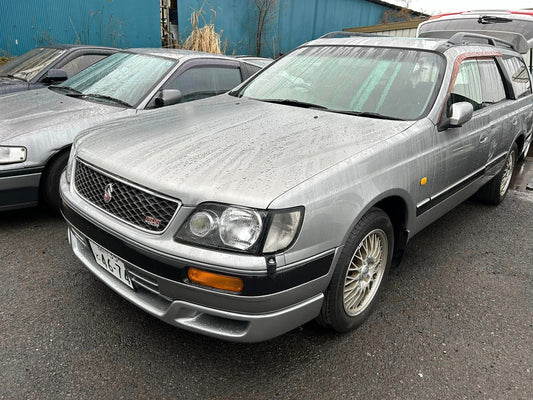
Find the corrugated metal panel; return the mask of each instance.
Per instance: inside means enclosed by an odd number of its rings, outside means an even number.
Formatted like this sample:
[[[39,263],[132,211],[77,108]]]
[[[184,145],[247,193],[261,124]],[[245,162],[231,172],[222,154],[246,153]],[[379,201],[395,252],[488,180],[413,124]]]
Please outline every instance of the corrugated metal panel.
[[[89,44],[125,47],[160,47],[160,41],[159,0],[57,0],[23,1],[0,0],[0,49],[8,51],[13,55],[19,55],[37,46],[55,43],[74,43],[79,42]]]
[[[364,0],[280,0],[276,11],[277,17],[267,28],[263,47],[262,56],[275,56],[288,51],[299,45],[332,31],[338,31],[347,26],[356,26],[376,24],[380,21],[384,12],[391,9],[383,5]],[[227,53],[247,54],[255,54],[256,48],[255,44],[257,27],[257,10],[253,1],[245,0],[209,0],[208,4],[203,0],[178,0],[178,8],[180,38],[184,38],[191,32],[190,17],[192,11],[197,10],[205,4],[204,9],[206,22],[210,22],[212,17],[211,9],[216,10],[215,27],[217,31],[223,30],[222,41],[227,40],[228,46]]]
[[[358,26],[375,24],[381,20],[383,13],[389,9],[381,5],[363,0],[291,0],[281,1],[280,7],[279,36],[279,48],[281,52],[285,52],[307,41],[315,39],[331,31],[338,31],[347,26]]]

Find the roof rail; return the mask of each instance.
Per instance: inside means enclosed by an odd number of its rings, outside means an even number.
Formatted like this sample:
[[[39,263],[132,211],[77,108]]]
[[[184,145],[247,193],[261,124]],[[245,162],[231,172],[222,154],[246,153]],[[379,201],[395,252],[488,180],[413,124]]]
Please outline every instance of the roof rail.
[[[518,50],[514,44],[508,41],[485,35],[475,33],[463,32],[458,32],[451,37],[447,42],[453,45],[460,45],[466,42],[463,40],[466,38],[482,39],[487,40],[488,44],[496,47],[497,43],[505,45],[513,50],[518,52]]]
[[[346,37],[374,37],[379,36],[374,34],[356,32],[342,31],[335,31],[326,34],[318,38],[321,39],[331,38]]]

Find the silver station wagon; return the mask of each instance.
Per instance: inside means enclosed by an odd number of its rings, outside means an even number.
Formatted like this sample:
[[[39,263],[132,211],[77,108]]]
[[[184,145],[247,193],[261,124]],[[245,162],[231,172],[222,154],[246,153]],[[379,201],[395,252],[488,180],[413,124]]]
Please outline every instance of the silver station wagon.
[[[487,203],[497,204],[505,198],[514,166],[532,140],[533,100],[530,75],[520,54],[508,42],[460,32],[449,39],[410,39],[375,37],[342,37],[336,33],[305,44],[273,63],[232,92],[200,101],[168,108],[89,129],[74,143],[66,172],[61,176],[62,211],[69,225],[69,239],[74,252],[87,268],[120,295],[157,318],[187,330],[231,341],[252,342],[270,339],[316,318],[322,325],[343,333],[360,325],[373,309],[390,267],[399,263],[409,238],[474,194]]]

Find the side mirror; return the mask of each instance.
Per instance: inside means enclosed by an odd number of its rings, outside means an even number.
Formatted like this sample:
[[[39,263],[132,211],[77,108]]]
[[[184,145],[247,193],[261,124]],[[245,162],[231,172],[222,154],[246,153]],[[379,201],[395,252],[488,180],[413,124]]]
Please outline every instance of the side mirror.
[[[67,74],[64,70],[60,69],[50,69],[46,74],[43,80],[44,82],[49,83],[55,83],[64,81],[68,79],[68,75]]]
[[[158,93],[158,97],[155,98],[155,107],[157,108],[161,107],[180,103],[183,97],[181,91],[177,89],[163,89]]]
[[[468,102],[459,102],[451,105],[451,115],[449,119],[449,123],[450,127],[459,127],[470,120],[473,114],[473,105]]]

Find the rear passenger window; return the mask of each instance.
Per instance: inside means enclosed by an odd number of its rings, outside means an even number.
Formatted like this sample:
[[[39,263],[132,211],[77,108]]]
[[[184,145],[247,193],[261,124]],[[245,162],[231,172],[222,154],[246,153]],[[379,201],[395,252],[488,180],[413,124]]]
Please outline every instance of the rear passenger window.
[[[482,84],[482,103],[483,107],[500,102],[506,99],[505,89],[500,72],[494,60],[492,59],[480,59],[478,62]]]
[[[525,64],[521,58],[508,56],[503,58],[503,63],[506,70],[508,71],[514,93],[514,98],[517,99],[521,97],[532,93],[530,78]]]

